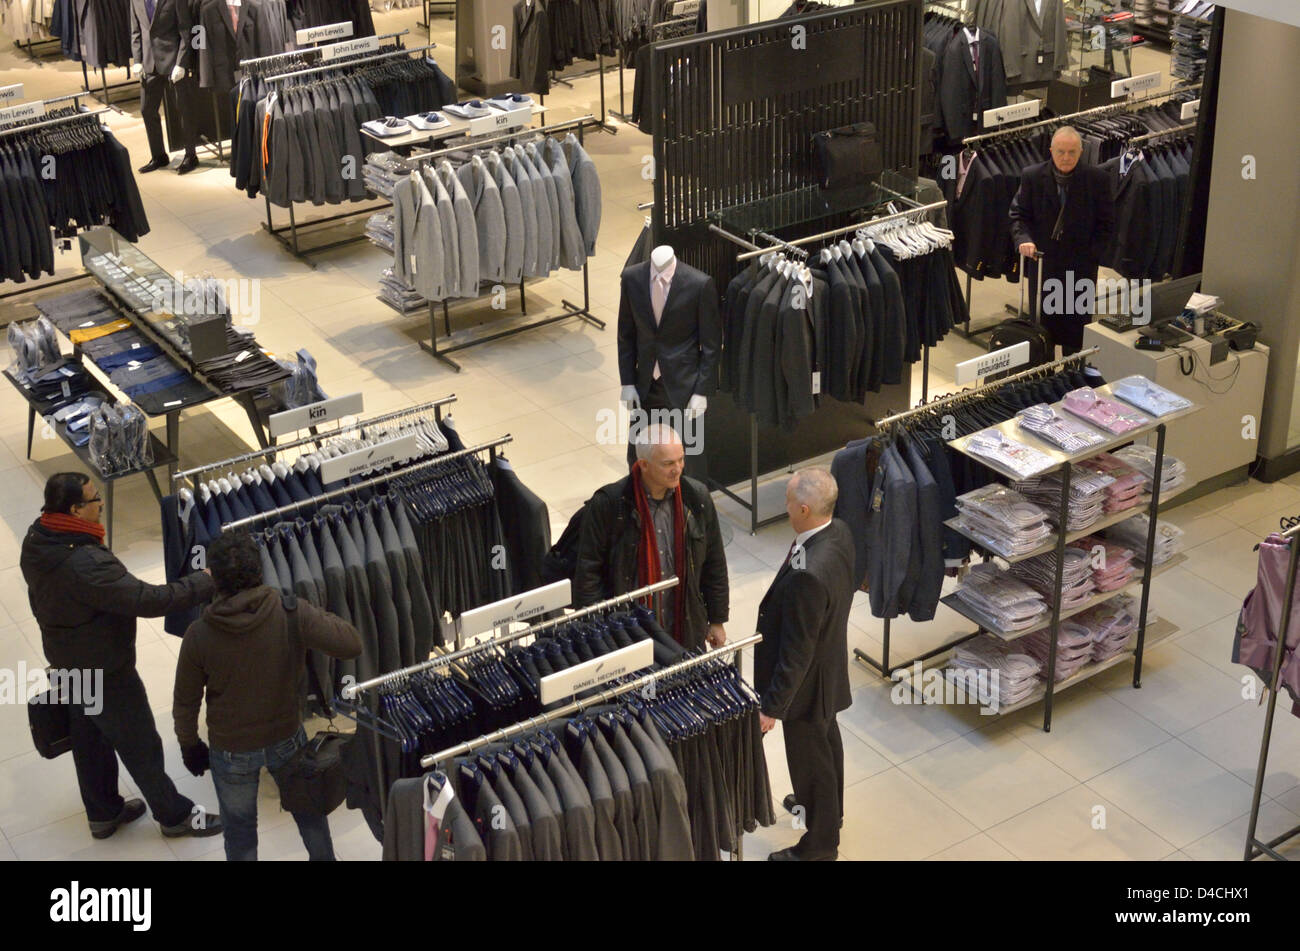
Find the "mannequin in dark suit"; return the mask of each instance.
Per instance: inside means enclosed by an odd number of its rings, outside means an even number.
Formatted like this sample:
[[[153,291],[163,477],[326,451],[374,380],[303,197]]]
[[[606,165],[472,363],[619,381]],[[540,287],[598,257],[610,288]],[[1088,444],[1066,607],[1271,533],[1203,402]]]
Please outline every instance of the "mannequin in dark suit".
[[[691,433],[702,433],[702,416],[716,387],[716,373],[722,335],[718,293],[711,277],[677,259],[671,247],[661,246],[651,251],[651,260],[625,268],[621,276],[621,297],[617,336],[622,400],[635,412],[671,411],[673,415],[664,420],[687,438],[687,475],[704,480],[703,452],[693,452]],[[656,320],[654,299],[656,281],[668,284],[660,316]],[[629,465],[635,460],[635,450],[629,445]],[[634,414],[633,439],[640,427]],[[654,420],[642,418],[642,425]]]
[[[197,166],[196,145],[197,138],[192,110],[185,106],[194,101],[194,83],[187,71],[194,66],[193,25],[189,0],[130,0],[131,27],[134,70],[141,80],[141,113],[146,129],[151,155],[150,162],[138,170],[142,174],[168,166],[170,158],[165,148],[161,120],[159,114],[168,80],[177,85],[185,150],[185,157],[177,172],[184,175]]]
[[[236,39],[237,22],[231,11],[238,12],[239,7],[229,7],[227,0],[189,0],[192,21],[202,28],[203,42],[197,49],[198,88],[215,91],[219,102],[229,104],[230,92],[235,87],[235,72],[239,61]]]
[[[795,846],[770,854],[769,860],[835,860],[843,811],[843,750],[836,714],[852,705],[847,668],[847,623],[855,587],[855,554],[852,536],[846,524],[832,517],[838,493],[835,479],[823,468],[798,470],[787,485],[787,511],[797,539],[760,604],[757,628],[764,638],[755,649],[754,684],[760,695],[760,724],[765,733],[779,720],[783,723],[785,746],[794,795],[786,799],[787,809],[803,809],[806,832]]]
[[[1115,215],[1111,179],[1098,167],[1081,165],[1082,141],[1076,130],[1064,126],[1053,135],[1051,160],[1026,169],[1010,209],[1012,238],[1021,255],[1030,259],[1024,278],[1036,287],[1037,255],[1042,253],[1042,301],[1033,301],[1034,307],[1042,313],[1042,324],[1054,344],[1060,344],[1066,356],[1082,349],[1083,328],[1091,319],[1091,313],[1075,313],[1082,282],[1090,281],[1095,295],[1099,264],[1113,235]],[[1053,294],[1053,280],[1060,290]]]
[[[969,32],[965,29],[956,29],[945,48],[939,66],[939,109],[949,142],[956,148],[965,137],[978,133],[983,127],[983,112],[988,109],[1005,106],[1007,98],[1005,73],[1000,47],[996,37],[988,31],[975,28]],[[970,36],[976,37],[974,45],[978,60],[976,68]]]

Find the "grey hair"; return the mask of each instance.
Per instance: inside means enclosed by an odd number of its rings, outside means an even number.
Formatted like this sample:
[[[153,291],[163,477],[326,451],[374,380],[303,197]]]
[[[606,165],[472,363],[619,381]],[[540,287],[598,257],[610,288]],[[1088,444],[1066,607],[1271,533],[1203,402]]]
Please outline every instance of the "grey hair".
[[[1053,144],[1059,137],[1066,135],[1074,137],[1082,147],[1082,135],[1073,127],[1067,125],[1061,127],[1056,130],[1052,137]]]
[[[812,514],[820,517],[833,515],[838,495],[838,486],[836,480],[828,469],[821,467],[811,467],[801,469],[795,472],[790,482],[795,499],[801,504],[808,506]]]
[[[681,437],[672,426],[666,423],[656,422],[646,426],[635,436],[634,443],[638,460],[649,460],[655,446],[660,445],[675,445],[682,444]]]

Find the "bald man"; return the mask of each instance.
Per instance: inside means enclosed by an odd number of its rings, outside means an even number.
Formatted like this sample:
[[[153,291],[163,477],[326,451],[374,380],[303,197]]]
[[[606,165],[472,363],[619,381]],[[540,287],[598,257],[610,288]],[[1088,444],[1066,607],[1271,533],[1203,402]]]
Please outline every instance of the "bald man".
[[[836,714],[852,705],[847,669],[847,623],[855,587],[855,551],[851,532],[845,523],[832,517],[839,489],[833,475],[822,467],[796,471],[787,487],[787,512],[795,537],[785,561],[760,604],[757,628],[764,638],[755,648],[754,685],[760,696],[760,724],[764,734],[782,720],[787,759],[794,792],[783,803],[792,813],[802,816],[806,832],[795,846],[768,855],[772,861],[815,861],[836,859],[843,812],[843,750]]]
[[[1050,161],[1027,168],[1010,209],[1011,232],[1020,254],[1030,258],[1024,277],[1035,287],[1037,269],[1042,267],[1042,298],[1031,302],[1053,344],[1061,346],[1065,355],[1081,350],[1083,330],[1094,312],[1099,264],[1112,237],[1115,223],[1113,194],[1107,176],[1097,167],[1082,164],[1083,146],[1080,133],[1068,126],[1058,129],[1052,139]],[[1042,263],[1032,260],[1041,255]]]

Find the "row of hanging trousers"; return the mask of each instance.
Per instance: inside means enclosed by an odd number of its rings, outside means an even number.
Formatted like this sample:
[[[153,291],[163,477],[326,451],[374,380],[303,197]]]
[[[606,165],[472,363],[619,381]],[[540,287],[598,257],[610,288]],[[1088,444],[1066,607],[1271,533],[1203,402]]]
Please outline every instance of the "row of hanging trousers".
[[[83,229],[108,224],[133,243],[150,230],[131,165],[129,153],[111,132],[101,129],[95,116],[0,138],[0,279],[19,281],[53,271],[54,237],[70,237]]]
[[[960,565],[971,553],[971,542],[942,523],[956,516],[956,497],[996,480],[991,470],[946,445],[948,441],[1006,420],[1033,404],[1058,402],[1069,390],[1104,382],[1096,370],[1066,367],[1039,377],[1016,381],[904,421],[882,436],[854,441],[836,454],[830,467],[840,489],[834,514],[848,524],[856,541],[855,575],[868,582],[873,616],[890,619],[906,613],[913,621],[928,621],[935,615],[945,569]]]

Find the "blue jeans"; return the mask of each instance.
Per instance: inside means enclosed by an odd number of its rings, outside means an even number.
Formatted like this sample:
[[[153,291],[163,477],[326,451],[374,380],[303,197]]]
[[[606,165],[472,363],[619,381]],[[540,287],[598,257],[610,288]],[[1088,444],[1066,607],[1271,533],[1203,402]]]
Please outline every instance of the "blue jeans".
[[[297,750],[307,742],[304,729],[300,727],[293,736],[262,750],[234,753],[210,749],[210,762],[223,825],[227,861],[257,861],[257,805],[260,771],[265,766],[279,782],[279,773]],[[335,859],[327,816],[292,813],[311,861],[331,861]]]

